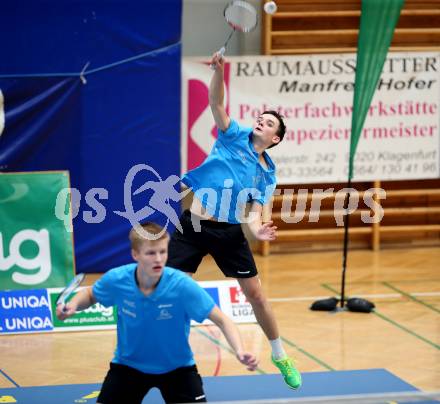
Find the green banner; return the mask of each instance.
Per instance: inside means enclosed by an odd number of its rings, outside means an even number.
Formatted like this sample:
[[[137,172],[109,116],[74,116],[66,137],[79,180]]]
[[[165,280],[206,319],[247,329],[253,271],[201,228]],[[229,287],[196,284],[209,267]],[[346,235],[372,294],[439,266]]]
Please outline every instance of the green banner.
[[[54,328],[55,330],[64,328],[65,329],[69,329],[78,327],[82,327],[85,331],[89,326],[89,329],[98,329],[104,326],[112,326],[112,328],[116,327],[117,317],[117,312],[115,307],[105,307],[98,303],[97,303],[85,310],[77,313],[71,317],[63,321],[59,320],[56,316],[56,300],[61,290],[54,291],[49,289],[51,307],[53,315],[52,319]],[[75,295],[74,293],[71,298]]]
[[[362,0],[362,8],[358,44],[352,118],[349,166],[349,179],[353,179],[353,167],[354,157],[365,120],[367,114],[381,74],[386,57],[400,13],[405,0]]]
[[[0,173],[0,288],[4,290],[13,289],[39,289],[65,286],[74,275],[73,240],[72,233],[67,231],[63,222],[56,218],[55,213],[56,202],[59,191],[70,186],[68,172],[37,172],[33,173]]]

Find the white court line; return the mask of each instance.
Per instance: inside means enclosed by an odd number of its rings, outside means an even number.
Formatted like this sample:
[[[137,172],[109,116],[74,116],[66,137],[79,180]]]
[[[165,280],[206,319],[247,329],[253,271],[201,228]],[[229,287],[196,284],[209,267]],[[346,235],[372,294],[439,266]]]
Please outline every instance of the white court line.
[[[299,297],[273,298],[267,299],[271,302],[278,302],[301,301],[313,301],[327,298],[330,296],[326,295],[327,296],[321,296]],[[385,299],[400,298],[406,296],[398,293],[391,293],[389,294],[370,294],[356,295],[356,297],[369,298],[380,298]],[[421,296],[427,297],[428,296],[432,297],[436,297],[440,296],[440,292],[414,292],[408,294],[414,297]]]
[[[415,293],[410,293],[411,296],[431,296],[436,297],[440,295],[440,292],[417,292]]]
[[[419,391],[405,391],[401,392],[378,393],[368,394],[353,394],[345,395],[323,396],[317,396],[277,399],[239,400],[241,401],[218,401],[217,404],[309,404],[313,403],[318,404],[326,404],[335,403],[333,404],[350,403],[365,404],[382,403],[386,402],[388,403],[405,402],[411,401],[412,402],[433,402],[439,398],[440,398],[440,391],[427,392]]]

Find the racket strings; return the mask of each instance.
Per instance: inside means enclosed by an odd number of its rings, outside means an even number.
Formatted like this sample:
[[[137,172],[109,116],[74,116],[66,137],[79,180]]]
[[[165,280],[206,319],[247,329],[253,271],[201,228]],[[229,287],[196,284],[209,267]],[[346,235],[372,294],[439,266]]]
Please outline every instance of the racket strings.
[[[244,1],[236,0],[231,3],[227,7],[224,12],[224,16],[229,25],[235,30],[243,32],[248,32],[252,30],[256,26],[257,22],[257,14],[255,8],[250,4]]]
[[[82,273],[75,276],[67,287],[62,291],[58,297],[57,302],[57,304],[62,303],[64,304],[67,299],[77,287],[81,284],[85,277],[85,273]]]

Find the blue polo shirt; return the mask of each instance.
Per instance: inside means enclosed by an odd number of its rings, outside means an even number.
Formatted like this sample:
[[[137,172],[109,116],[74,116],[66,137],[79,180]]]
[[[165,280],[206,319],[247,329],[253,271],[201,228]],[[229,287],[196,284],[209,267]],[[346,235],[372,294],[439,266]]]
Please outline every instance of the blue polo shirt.
[[[264,168],[259,161],[259,156],[253,147],[252,138],[252,128],[240,126],[235,120],[231,120],[229,128],[225,131],[218,130],[218,137],[210,154],[200,166],[190,171],[182,177],[182,182],[191,189],[210,215],[220,221],[232,223],[240,223],[246,204],[255,200],[263,205],[267,203],[272,195],[276,186],[275,165],[267,153],[262,152],[268,167]]]
[[[203,288],[183,272],[166,267],[156,288],[152,294],[145,296],[140,290],[135,280],[135,271],[137,264],[133,263],[113,269],[105,273],[93,286],[93,294],[97,301],[105,306],[117,305],[117,345],[112,362],[129,366],[145,373],[158,374],[169,372],[179,367],[190,366],[195,363],[188,340],[190,331],[190,323],[191,319],[201,322],[208,317],[215,305],[214,301]]]

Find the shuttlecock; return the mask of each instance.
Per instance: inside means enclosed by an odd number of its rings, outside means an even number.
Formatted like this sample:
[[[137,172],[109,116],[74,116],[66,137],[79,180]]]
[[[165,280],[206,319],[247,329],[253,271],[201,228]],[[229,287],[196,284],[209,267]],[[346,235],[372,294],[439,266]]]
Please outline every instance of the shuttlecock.
[[[277,10],[277,6],[275,2],[273,1],[269,1],[264,4],[264,11],[268,14],[274,14]]]

